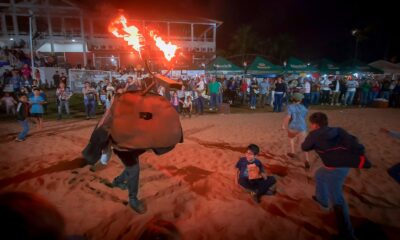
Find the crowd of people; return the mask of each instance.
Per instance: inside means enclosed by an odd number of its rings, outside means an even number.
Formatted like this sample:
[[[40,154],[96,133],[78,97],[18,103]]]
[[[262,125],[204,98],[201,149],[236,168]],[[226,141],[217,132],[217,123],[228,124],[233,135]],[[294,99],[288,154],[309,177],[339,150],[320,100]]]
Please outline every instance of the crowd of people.
[[[301,78],[285,82],[282,76],[272,79],[266,78],[259,82],[254,79],[218,79],[214,77],[206,78],[198,77],[184,81],[179,79],[182,84],[182,88],[176,91],[157,83],[152,91],[166,98],[176,110],[184,116],[190,116],[194,114],[203,114],[206,106],[212,111],[218,111],[223,103],[248,106],[253,110],[259,107],[263,108],[267,105],[273,106],[273,112],[280,112],[284,110],[283,105],[286,104],[287,113],[282,122],[282,129],[287,129],[291,152],[287,155],[292,158],[296,156],[294,143],[296,138],[304,151],[306,168],[310,165],[307,151],[316,150],[327,168],[321,167],[316,174],[316,192],[313,198],[323,209],[333,208],[338,220],[340,231],[348,239],[353,239],[354,235],[349,216],[349,212],[347,204],[343,197],[342,186],[350,168],[364,165],[365,161],[363,146],[352,136],[342,129],[328,127],[328,116],[320,112],[310,115],[311,132],[307,134],[307,124],[308,106],[316,104],[335,106],[347,106],[352,105],[369,106],[374,99],[381,98],[388,102],[391,107],[399,107],[400,81],[378,81],[372,80],[329,76],[320,80],[308,78]],[[42,126],[42,118],[47,100],[38,86],[28,66],[24,66],[20,71],[12,70],[10,79],[16,99],[9,93],[5,93],[2,99],[6,104],[7,114],[15,114],[22,127],[22,132],[17,136],[16,141],[24,141],[29,130],[28,117],[34,118],[40,130]],[[139,79],[129,76],[126,82],[106,79],[97,83],[87,81],[82,89],[83,101],[87,119],[95,118],[97,106],[102,106],[106,111],[112,105],[113,97],[118,93],[146,89],[149,85],[146,79]],[[256,158],[260,151],[258,145],[250,144],[244,157],[237,162],[237,183],[250,192],[256,202],[260,202],[263,195],[273,195],[276,179],[272,176],[267,176],[261,162]],[[70,114],[69,101],[73,94],[67,86],[67,78],[59,76],[57,72],[54,80],[59,84],[56,90],[56,100],[58,108],[58,119],[62,119],[63,113]],[[341,159],[346,153],[328,150],[345,144],[349,148],[353,148],[355,154],[349,157],[354,166],[342,165]],[[118,182],[118,176],[112,184],[118,187],[128,189],[132,195],[128,181],[124,177]],[[132,204],[134,210],[139,213],[145,213],[144,207],[137,198]],[[125,154],[114,151],[122,160],[126,158]],[[134,157],[129,155],[127,158],[139,160],[138,156]],[[139,180],[139,171],[135,170],[136,179]],[[138,192],[138,186],[134,191],[136,196]],[[32,92],[25,90],[32,87]],[[21,86],[25,81],[27,85]],[[110,159],[109,155],[104,159]]]

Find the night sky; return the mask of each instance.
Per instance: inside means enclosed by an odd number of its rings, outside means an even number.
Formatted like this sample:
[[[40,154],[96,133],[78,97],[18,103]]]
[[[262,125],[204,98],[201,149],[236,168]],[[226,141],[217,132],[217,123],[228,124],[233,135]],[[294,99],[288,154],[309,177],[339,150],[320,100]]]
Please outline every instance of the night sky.
[[[351,0],[345,1],[321,0],[249,0],[245,1],[233,0],[181,0],[147,1],[125,0],[113,1],[99,0],[96,9],[103,9],[122,8],[130,12],[139,12],[145,15],[153,15],[160,14],[164,16],[178,17],[193,16],[210,18],[219,20],[224,22],[217,32],[217,49],[227,50],[233,33],[239,26],[244,24],[251,25],[254,31],[263,38],[272,37],[284,33],[288,35],[293,39],[295,46],[291,55],[309,61],[326,57],[338,62],[354,57],[355,39],[350,32],[354,29],[368,30],[365,39],[359,42],[358,58],[365,62],[369,62],[380,59],[394,60],[397,56],[396,63],[400,55],[400,34],[398,9],[396,13],[395,1],[355,1]],[[89,9],[93,9],[93,1],[83,0],[78,2]]]

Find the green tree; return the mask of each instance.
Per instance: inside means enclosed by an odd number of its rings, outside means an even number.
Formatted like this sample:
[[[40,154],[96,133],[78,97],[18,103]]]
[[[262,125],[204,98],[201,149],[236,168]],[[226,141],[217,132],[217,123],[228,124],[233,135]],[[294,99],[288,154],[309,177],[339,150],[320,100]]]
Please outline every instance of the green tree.
[[[250,25],[242,25],[237,29],[232,38],[231,45],[230,43],[229,49],[232,54],[241,55],[242,57],[242,64],[246,59],[247,61],[247,55],[251,53],[257,52],[257,45],[259,45],[259,39],[257,33],[255,33]]]

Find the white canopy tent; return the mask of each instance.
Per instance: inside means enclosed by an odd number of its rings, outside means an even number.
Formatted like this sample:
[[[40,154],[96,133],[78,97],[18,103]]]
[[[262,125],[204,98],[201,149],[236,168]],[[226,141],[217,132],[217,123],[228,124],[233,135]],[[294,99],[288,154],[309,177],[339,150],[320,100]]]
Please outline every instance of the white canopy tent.
[[[378,60],[368,64],[368,65],[381,70],[383,71],[385,75],[395,74],[400,75],[400,66],[399,64],[395,64],[384,60]]]

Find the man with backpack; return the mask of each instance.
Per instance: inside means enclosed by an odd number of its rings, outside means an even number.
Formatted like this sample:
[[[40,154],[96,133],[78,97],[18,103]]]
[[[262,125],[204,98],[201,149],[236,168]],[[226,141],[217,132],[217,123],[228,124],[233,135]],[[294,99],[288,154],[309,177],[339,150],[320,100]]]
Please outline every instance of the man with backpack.
[[[358,142],[357,138],[351,135],[341,128],[328,127],[328,119],[327,115],[321,112],[315,112],[309,118],[311,131],[302,144],[303,151],[308,151],[315,150],[320,157],[324,165],[317,170],[315,175],[316,187],[316,191],[313,200],[317,202],[323,209],[328,209],[331,205],[334,210],[338,224],[340,239],[355,239],[350,219],[348,206],[344,198],[342,188],[347,175],[348,175],[350,168],[369,168],[371,165],[364,155],[364,146]]]

